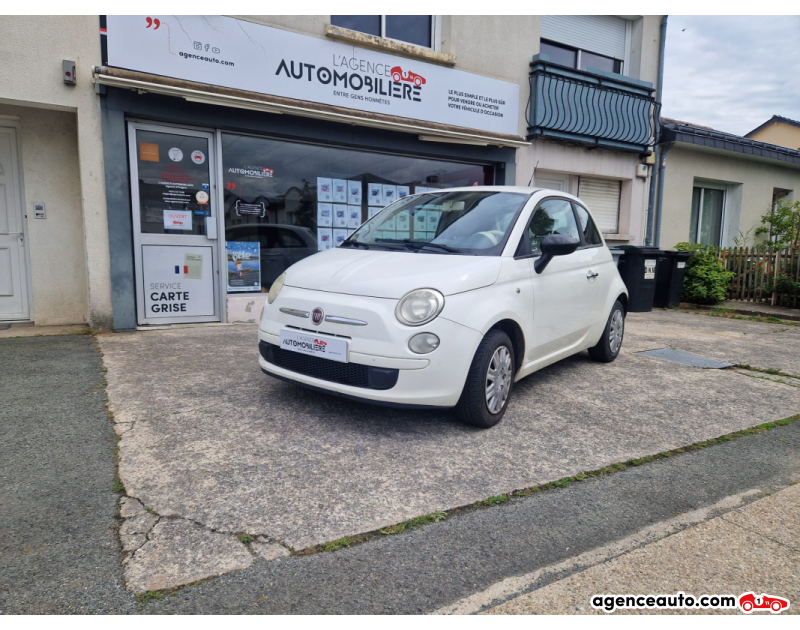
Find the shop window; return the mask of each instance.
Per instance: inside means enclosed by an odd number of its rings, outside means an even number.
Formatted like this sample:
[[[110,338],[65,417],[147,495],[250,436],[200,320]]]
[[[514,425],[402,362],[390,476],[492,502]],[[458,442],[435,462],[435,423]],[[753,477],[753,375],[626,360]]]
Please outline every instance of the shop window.
[[[222,145],[225,233],[227,243],[259,243],[261,279],[257,290],[267,291],[273,282],[286,268],[306,257],[340,243],[365,221],[397,198],[416,193],[460,186],[489,185],[494,183],[494,168],[489,166],[385,154],[225,133],[222,137]],[[229,245],[229,267],[236,264],[236,245]],[[254,286],[228,290],[256,290]]]
[[[332,25],[373,35],[410,43],[421,47],[434,48],[435,16],[425,15],[386,15],[368,16],[346,15],[331,15],[331,21]]]

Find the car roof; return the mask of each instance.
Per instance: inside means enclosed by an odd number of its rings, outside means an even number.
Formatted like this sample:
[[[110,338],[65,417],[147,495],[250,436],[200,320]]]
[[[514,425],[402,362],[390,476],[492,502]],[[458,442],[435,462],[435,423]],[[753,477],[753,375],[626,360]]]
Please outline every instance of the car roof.
[[[583,203],[579,198],[566,192],[538,187],[497,185],[495,186],[480,186],[458,187],[432,190],[427,192],[460,192],[479,191],[502,192],[514,193],[530,195],[536,195],[537,199],[551,195],[555,195]],[[423,193],[414,193],[417,194],[425,194]]]

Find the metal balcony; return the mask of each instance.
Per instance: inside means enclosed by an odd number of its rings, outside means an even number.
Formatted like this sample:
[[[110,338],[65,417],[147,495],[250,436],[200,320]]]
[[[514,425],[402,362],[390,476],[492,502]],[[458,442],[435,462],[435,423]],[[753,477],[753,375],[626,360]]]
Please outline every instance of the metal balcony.
[[[528,113],[528,140],[541,138],[587,146],[634,152],[646,152],[655,142],[657,136],[660,104],[655,101],[653,84],[594,69],[581,71],[550,63],[547,54],[534,55],[531,65],[530,80],[531,95]]]

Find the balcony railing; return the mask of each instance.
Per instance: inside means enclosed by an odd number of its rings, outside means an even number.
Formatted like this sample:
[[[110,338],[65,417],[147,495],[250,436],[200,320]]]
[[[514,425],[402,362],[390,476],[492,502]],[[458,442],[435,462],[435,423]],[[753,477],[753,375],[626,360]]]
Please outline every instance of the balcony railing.
[[[625,151],[644,152],[655,143],[658,131],[658,117],[661,105],[654,100],[652,84],[598,70],[580,71],[549,63],[548,55],[540,54],[533,57],[530,76],[531,96],[528,114],[528,139],[543,138],[583,145],[601,147]]]

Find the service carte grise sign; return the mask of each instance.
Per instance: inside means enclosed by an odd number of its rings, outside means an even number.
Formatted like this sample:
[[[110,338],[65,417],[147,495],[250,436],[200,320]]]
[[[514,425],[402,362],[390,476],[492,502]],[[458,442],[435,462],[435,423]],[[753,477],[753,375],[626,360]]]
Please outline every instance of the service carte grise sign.
[[[108,65],[116,67],[179,79],[365,111],[513,135],[518,133],[519,85],[432,64],[222,16],[107,16]]]

